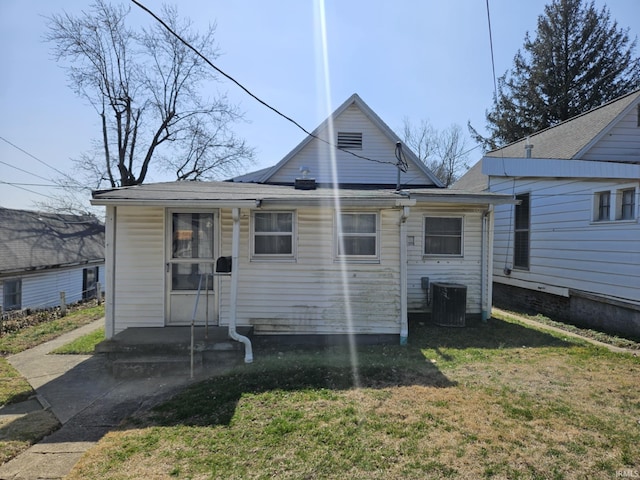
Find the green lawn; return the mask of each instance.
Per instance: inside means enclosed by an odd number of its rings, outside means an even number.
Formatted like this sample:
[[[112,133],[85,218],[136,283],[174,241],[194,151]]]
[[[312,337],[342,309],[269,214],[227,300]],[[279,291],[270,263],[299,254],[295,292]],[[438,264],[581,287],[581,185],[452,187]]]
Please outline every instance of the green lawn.
[[[104,316],[104,306],[82,308],[71,312],[66,316],[58,319],[37,323],[37,319],[30,319],[31,325],[17,330],[0,337],[0,406],[27,400],[35,394],[31,386],[10,364],[5,357],[9,354],[15,354],[50,340],[62,334],[98,319]],[[38,411],[27,414],[0,417],[0,464],[5,463],[59,427],[59,423],[53,414],[48,411]]]
[[[493,319],[488,323],[456,329],[417,325],[411,330],[409,346],[360,347],[354,357],[349,350],[338,347],[320,350],[256,350],[254,363],[212,380],[196,384],[167,403],[104,437],[74,468],[69,479],[146,478],[365,478],[487,478],[530,479],[615,478],[620,472],[640,470],[640,358],[615,353],[522,326],[516,322]]]

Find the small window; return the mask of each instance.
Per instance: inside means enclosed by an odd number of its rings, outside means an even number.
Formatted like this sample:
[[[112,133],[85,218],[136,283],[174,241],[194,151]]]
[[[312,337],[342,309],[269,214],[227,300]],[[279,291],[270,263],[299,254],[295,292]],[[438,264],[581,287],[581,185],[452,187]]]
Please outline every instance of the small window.
[[[461,217],[425,217],[424,229],[425,233],[424,252],[425,255],[443,255],[462,256],[463,220]]]
[[[619,190],[619,212],[617,218],[621,220],[633,220],[635,217],[635,195],[636,197],[635,187],[630,189]]]
[[[91,267],[83,269],[83,287],[82,298],[85,300],[93,298],[96,298],[96,288],[98,281],[99,267]]]
[[[337,233],[338,231],[337,246],[337,253],[339,257],[370,258],[377,257],[378,253],[378,215],[375,213],[341,213],[338,218]]]
[[[292,257],[294,254],[294,212],[260,212],[253,212],[253,254],[255,257],[266,256],[287,256]]]
[[[362,150],[362,132],[338,132],[337,143],[338,148],[343,149],[353,149]]]
[[[607,191],[596,193],[596,210],[595,221],[610,221],[610,215],[611,192]]]
[[[14,310],[18,310],[22,308],[22,282],[20,278],[15,280],[5,280],[3,286],[3,307],[4,311]]]
[[[516,195],[516,199],[521,202],[515,206],[515,220],[514,243],[514,268],[529,269],[530,263],[530,194],[524,194]]]

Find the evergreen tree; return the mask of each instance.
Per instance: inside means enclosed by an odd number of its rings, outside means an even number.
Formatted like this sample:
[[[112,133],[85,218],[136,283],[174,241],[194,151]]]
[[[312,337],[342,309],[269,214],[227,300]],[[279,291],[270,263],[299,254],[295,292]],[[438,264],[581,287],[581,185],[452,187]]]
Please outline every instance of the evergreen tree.
[[[515,55],[513,68],[499,79],[497,96],[494,100],[493,109],[486,113],[490,138],[483,138],[475,134],[476,139],[482,141],[489,149],[512,142],[589,110],[640,87],[640,59],[633,56],[637,38],[630,40],[627,29],[619,29],[616,21],[612,20],[606,5],[599,11],[595,8],[593,0],[587,3],[580,0],[553,0],[538,19],[536,35],[533,40],[526,33],[523,48]]]

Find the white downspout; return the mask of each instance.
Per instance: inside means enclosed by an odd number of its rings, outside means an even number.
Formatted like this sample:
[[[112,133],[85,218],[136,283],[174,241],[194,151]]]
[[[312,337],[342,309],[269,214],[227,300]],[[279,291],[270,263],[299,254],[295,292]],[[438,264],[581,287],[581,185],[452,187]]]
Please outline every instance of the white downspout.
[[[253,363],[252,345],[250,339],[237,333],[236,329],[237,299],[239,272],[239,263],[238,259],[239,253],[240,231],[240,208],[232,208],[233,227],[232,232],[232,261],[230,293],[230,308],[229,329],[228,334],[231,339],[241,342],[245,345],[245,363]]]
[[[492,275],[489,273],[492,268],[492,243],[490,240],[490,220],[493,206],[491,204],[488,209],[484,211],[482,216],[481,253],[481,316],[482,322],[487,322],[490,315],[491,295],[491,287]]]
[[[117,209],[115,206],[107,206],[105,221],[106,226],[105,231],[105,299],[105,338],[109,339],[113,337],[115,333],[115,308],[116,304],[115,293],[116,256],[115,258],[116,249]]]
[[[407,228],[406,221],[410,213],[410,207],[404,205],[400,219],[400,298],[401,302],[400,331],[400,345],[407,345],[408,335],[408,314],[407,309],[408,281],[407,277],[408,273],[407,258]]]

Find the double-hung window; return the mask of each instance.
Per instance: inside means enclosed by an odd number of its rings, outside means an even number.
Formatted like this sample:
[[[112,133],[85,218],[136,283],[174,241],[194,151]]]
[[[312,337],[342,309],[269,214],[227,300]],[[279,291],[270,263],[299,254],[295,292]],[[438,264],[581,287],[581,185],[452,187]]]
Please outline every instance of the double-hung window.
[[[516,199],[521,202],[515,206],[515,221],[514,244],[514,259],[513,264],[515,268],[525,269],[529,269],[530,263],[530,194],[524,194],[516,195]]]
[[[597,201],[596,210],[596,221],[609,221],[610,219],[611,191],[604,191],[596,193],[596,203]]]
[[[635,188],[629,188],[620,190],[618,195],[619,199],[619,212],[617,218],[621,220],[633,220],[635,217],[635,201],[636,193]]]
[[[378,247],[379,243],[378,234],[378,214],[373,212],[350,212],[337,214],[337,257],[342,258],[369,260],[373,260],[378,258]]]
[[[5,311],[14,310],[18,310],[22,308],[22,279],[16,279],[14,280],[5,280],[3,286],[3,308]]]
[[[295,216],[293,211],[254,211],[252,214],[252,224],[253,228],[252,243],[252,254],[253,258],[295,258]]]
[[[424,255],[453,256],[462,256],[463,234],[463,217],[425,217],[424,222]]]

